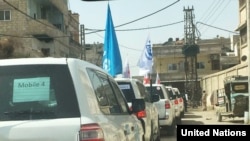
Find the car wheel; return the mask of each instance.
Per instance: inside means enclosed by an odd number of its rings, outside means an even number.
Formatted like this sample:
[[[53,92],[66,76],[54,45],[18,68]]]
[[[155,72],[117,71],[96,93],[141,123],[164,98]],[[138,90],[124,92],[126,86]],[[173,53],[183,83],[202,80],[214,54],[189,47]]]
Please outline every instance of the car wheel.
[[[184,115],[184,111],[181,112],[181,116],[183,119]]]
[[[171,125],[167,127],[167,134],[171,136],[175,134],[176,128],[176,120],[174,119]]]
[[[176,124],[180,125],[182,123],[181,118],[182,117],[176,117]]]
[[[160,141],[160,128],[159,119],[158,122],[158,126],[156,136],[154,139],[156,140],[154,141]]]

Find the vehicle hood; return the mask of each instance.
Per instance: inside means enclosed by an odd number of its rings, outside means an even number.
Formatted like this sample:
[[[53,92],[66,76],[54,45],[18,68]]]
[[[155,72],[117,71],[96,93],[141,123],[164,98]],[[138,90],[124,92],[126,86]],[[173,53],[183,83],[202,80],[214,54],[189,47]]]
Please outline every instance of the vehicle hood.
[[[68,119],[64,119],[34,120],[12,121],[0,121],[0,141],[53,141],[73,141],[77,140],[80,127],[80,119],[78,118],[66,118]]]

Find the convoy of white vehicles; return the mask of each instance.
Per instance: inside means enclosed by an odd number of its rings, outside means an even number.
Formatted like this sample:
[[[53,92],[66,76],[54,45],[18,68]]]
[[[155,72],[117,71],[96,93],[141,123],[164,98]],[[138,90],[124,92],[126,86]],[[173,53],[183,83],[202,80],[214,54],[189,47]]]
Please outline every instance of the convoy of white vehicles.
[[[178,98],[178,104],[180,112],[180,116],[181,118],[184,117],[185,108],[183,96],[180,92],[178,88],[174,87],[173,86],[173,91],[174,91]]]
[[[147,89],[151,94],[151,95],[155,94],[159,96],[160,98],[160,100],[156,102],[155,103],[156,107],[157,106],[159,114],[159,122],[162,129],[166,129],[168,134],[174,134],[175,132],[176,124],[175,111],[175,107],[173,103],[171,101],[170,96],[166,89],[164,84],[145,84],[145,85]]]
[[[130,111],[127,102],[115,80],[102,69],[94,65],[79,59],[67,58],[27,58],[23,59],[0,59],[0,75],[1,79],[0,90],[0,141],[58,141],[124,141],[143,141],[143,128],[141,122],[135,115],[145,109],[145,104],[143,100],[135,98],[132,102],[132,111]]]
[[[160,129],[158,117],[158,111],[154,103],[153,102],[159,101],[159,97],[156,95],[152,95],[152,98],[150,95],[147,91],[145,87],[141,81],[137,79],[129,78],[115,78],[115,79],[123,93],[128,103],[129,107],[131,106],[131,103],[133,99],[143,99],[145,102],[145,110],[143,111],[139,114],[137,114],[138,119],[140,119],[142,123],[144,130],[144,135],[145,141],[160,141]]]
[[[0,90],[0,141],[21,141],[25,140],[62,141],[81,141],[85,140],[92,141],[96,140],[109,141],[160,141],[160,130],[166,130],[168,134],[174,134],[176,129],[176,125],[181,123],[181,119],[184,113],[183,99],[178,96],[179,90],[163,84],[144,84],[137,79],[129,78],[114,78],[101,68],[82,60],[73,58],[22,58],[18,59],[4,59],[0,60],[0,75],[1,79]]]

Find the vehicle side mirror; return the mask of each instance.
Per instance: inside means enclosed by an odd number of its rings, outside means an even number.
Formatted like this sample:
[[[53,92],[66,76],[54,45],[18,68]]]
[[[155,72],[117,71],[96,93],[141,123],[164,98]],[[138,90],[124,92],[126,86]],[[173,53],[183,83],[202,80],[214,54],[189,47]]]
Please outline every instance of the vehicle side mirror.
[[[145,103],[144,99],[133,99],[132,102],[132,111],[135,113],[139,112],[143,110],[145,110]]]
[[[155,94],[153,94],[151,98],[151,102],[156,102],[160,100],[160,99],[159,95]]]

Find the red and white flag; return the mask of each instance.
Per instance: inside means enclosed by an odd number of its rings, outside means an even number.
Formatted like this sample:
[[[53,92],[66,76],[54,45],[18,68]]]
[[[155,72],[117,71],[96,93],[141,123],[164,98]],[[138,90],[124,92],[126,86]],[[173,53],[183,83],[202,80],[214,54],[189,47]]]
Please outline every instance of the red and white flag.
[[[144,75],[143,84],[150,84],[150,79],[148,75],[149,74],[146,74]]]
[[[130,78],[130,71],[128,59],[126,57],[125,67],[124,65],[123,73],[123,77],[126,78]]]
[[[155,84],[160,84],[161,83],[160,78],[158,73],[157,72]]]

